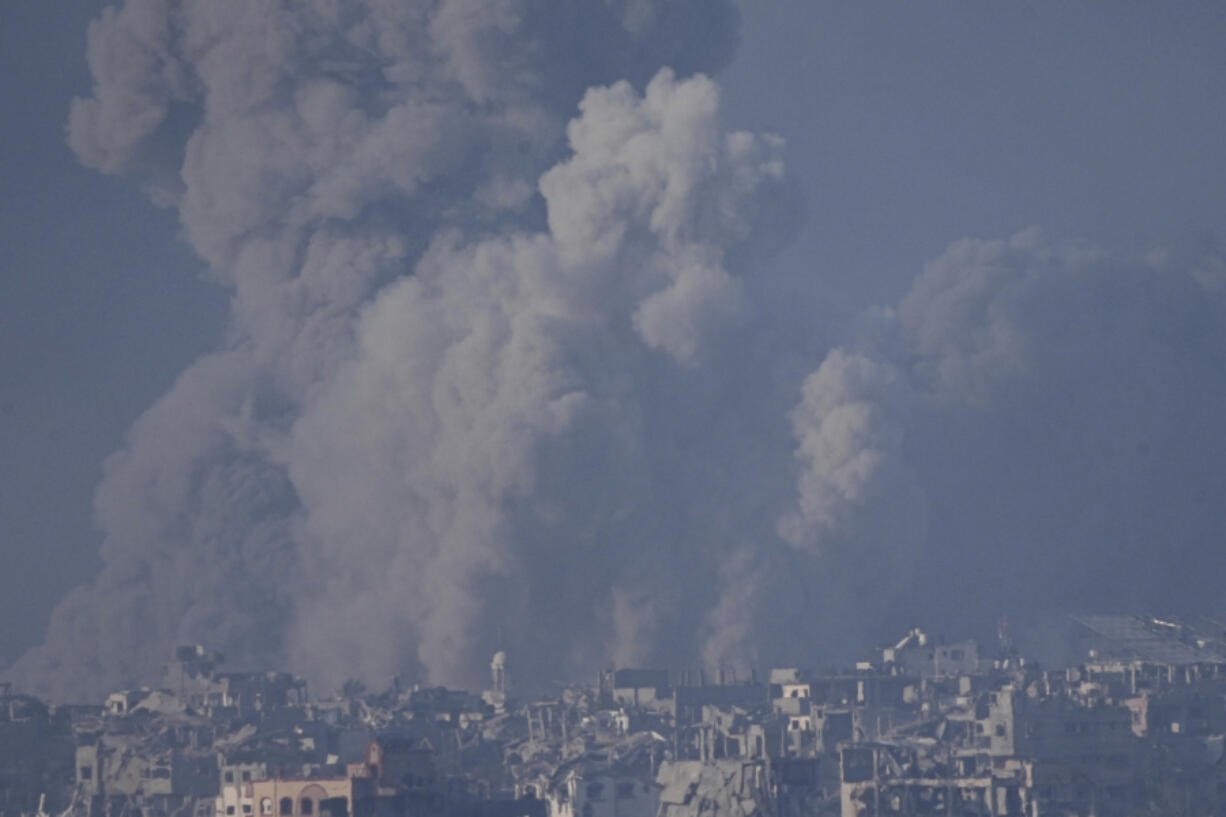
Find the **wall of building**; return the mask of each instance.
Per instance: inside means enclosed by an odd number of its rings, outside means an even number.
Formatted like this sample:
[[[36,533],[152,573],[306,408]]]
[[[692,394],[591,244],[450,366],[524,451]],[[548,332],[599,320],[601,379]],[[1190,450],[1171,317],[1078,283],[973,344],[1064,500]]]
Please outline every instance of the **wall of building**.
[[[655,817],[659,808],[658,789],[653,783],[634,777],[611,774],[606,775],[584,776],[573,774],[548,792],[546,798],[550,817]]]
[[[248,797],[253,805],[255,817],[326,817],[326,801],[339,800],[344,801],[344,815],[355,815],[355,780],[348,778],[274,778],[248,784],[243,796]],[[333,817],[342,817],[333,810]]]

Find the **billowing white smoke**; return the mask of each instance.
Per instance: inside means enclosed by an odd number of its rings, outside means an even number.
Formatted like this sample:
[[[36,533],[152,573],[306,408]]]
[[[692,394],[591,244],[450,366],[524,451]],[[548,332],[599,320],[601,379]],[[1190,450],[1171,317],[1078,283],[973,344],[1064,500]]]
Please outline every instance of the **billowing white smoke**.
[[[442,683],[480,684],[489,653],[504,648],[528,686],[618,663],[737,665],[821,660],[916,623],[963,632],[1004,612],[1217,603],[1216,578],[1226,566],[1226,468],[1222,263],[1212,260],[1153,267],[1050,244],[1031,231],[1004,241],[960,241],[927,267],[898,308],[871,311],[844,345],[830,350],[820,309],[820,262],[778,280],[763,259],[796,222],[775,139],[722,130],[715,84],[698,75],[727,61],[736,35],[732,5],[708,0],[283,0],[129,0],[91,28],[89,56],[97,87],[72,109],[69,140],[87,165],[139,178],[158,202],[178,208],[186,237],[234,299],[226,347],[194,363],[132,429],[126,447],[109,461],[96,500],[105,569],[56,609],[47,640],[9,671],[31,689],[76,697],[152,679],[174,643],[200,641],[225,650],[237,666],[287,666],[328,687],[350,676],[381,685],[395,672]]]
[[[574,155],[541,178],[550,230],[471,239],[457,231],[438,235],[412,275],[384,290],[360,322],[356,354],[315,391],[292,431],[287,452],[290,474],[306,509],[301,541],[312,603],[301,608],[295,630],[295,664],[328,673],[337,644],[367,633],[350,655],[353,668],[371,677],[388,676],[405,661],[396,644],[416,645],[416,658],[434,677],[460,678],[495,646],[500,633],[526,661],[564,673],[614,654],[628,659],[649,648],[662,615],[687,617],[683,611],[627,606],[627,594],[643,593],[645,560],[655,546],[681,549],[708,571],[726,544],[652,532],[661,505],[684,504],[687,496],[665,480],[685,464],[664,462],[649,435],[670,435],[690,400],[676,382],[741,314],[741,285],[724,267],[725,249],[746,231],[752,194],[781,175],[773,143],[742,134],[722,135],[716,125],[717,93],[702,77],[679,83],[667,70],[650,82],[642,99],[625,83],[589,92],[568,132]]]
[[[542,676],[649,654],[693,633],[718,591],[666,602],[646,598],[686,561],[714,581],[725,543],[684,518],[701,512],[675,490],[703,460],[679,453],[674,436],[718,427],[702,403],[725,385],[711,358],[742,324],[747,298],[730,262],[747,247],[753,214],[782,176],[777,141],[720,129],[715,85],[674,74],[719,68],[735,44],[736,12],[730,3],[695,0],[558,3],[541,0],[451,0],[251,3],[207,0],[130,0],[92,25],[88,51],[96,89],[71,109],[69,140],[85,164],[139,178],[157,202],[178,208],[187,239],[235,298],[227,347],[195,363],[130,432],[128,445],[109,461],[97,498],[105,570],[59,605],[45,645],[24,656],[11,674],[56,696],[90,694],[153,677],[174,642],[203,641],[224,649],[238,666],[287,663],[326,684],[354,675],[380,684],[396,671],[448,682],[469,681],[494,646],[515,647]],[[638,556],[671,547],[653,566]]]

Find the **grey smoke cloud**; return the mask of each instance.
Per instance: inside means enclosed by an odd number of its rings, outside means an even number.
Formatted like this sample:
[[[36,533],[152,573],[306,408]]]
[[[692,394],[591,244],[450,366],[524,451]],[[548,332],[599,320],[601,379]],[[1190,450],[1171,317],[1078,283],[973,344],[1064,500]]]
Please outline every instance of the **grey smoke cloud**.
[[[888,494],[890,503],[907,503],[900,495],[918,492],[909,473],[895,473],[903,459],[904,425],[899,415],[905,416],[910,395],[905,377],[893,364],[876,360],[867,354],[836,348],[806,380],[801,403],[791,412],[792,422],[798,441],[797,458],[803,465],[798,482],[798,507],[780,521],[780,534],[796,547],[821,553],[823,543],[852,524],[856,511],[863,506],[888,501],[879,497]]]
[[[960,631],[1007,613],[1022,620],[1079,610],[1217,611],[1221,605],[1210,579],[1223,565],[1222,508],[1211,499],[1226,487],[1220,463],[1226,437],[1213,417],[1226,399],[1223,301],[1203,275],[1216,264],[1212,258],[1156,266],[1085,246],[1057,244],[1032,228],[1004,240],[955,241],[941,257],[928,264],[896,309],[873,315],[864,341],[850,349],[834,349],[805,383],[804,398],[793,412],[800,472],[795,504],[781,521],[781,532],[798,548],[817,548],[832,568],[854,561],[842,586],[875,591],[881,601],[862,617],[901,626],[906,618],[958,624]]]
[[[960,633],[999,614],[1136,605],[1215,607],[1221,567],[1224,357],[1221,259],[1157,255],[1145,263],[1023,232],[1005,240],[960,240],[924,268],[901,303],[872,311],[832,345],[819,257],[805,270],[774,270],[768,259],[799,219],[775,137],[725,130],[711,73],[730,59],[737,33],[733,5],[699,0],[596,2],[464,0],[263,3],[129,0],[92,26],[88,50],[96,88],[70,112],[69,142],[85,165],[132,178],[178,212],[185,237],[233,299],[225,346],[195,362],[130,430],[125,447],[110,458],[95,500],[105,569],[57,607],[46,641],[8,671],[28,688],[68,698],[151,680],[175,642],[202,641],[226,651],[236,666],[289,666],[325,688],[353,676],[379,686],[395,673],[444,684],[481,684],[492,650],[507,649],[527,685],[588,672],[605,663],[726,666],[828,660],[915,622]]]
[[[134,0],[105,12],[89,29],[93,95],[73,102],[68,141],[85,164],[144,183],[155,201],[178,209],[185,237],[234,298],[227,347],[194,363],[130,431],[126,447],[110,459],[96,501],[105,567],[95,583],[75,590],[53,616],[46,644],[22,657],[10,674],[52,695],[88,695],[152,677],[173,643],[202,639],[227,650],[239,666],[288,662],[326,682],[355,674],[380,683],[397,670],[452,682],[465,678],[500,615],[492,603],[523,575],[522,538],[552,518],[544,554],[568,541],[579,509],[562,491],[588,468],[594,510],[613,503],[624,516],[646,455],[639,454],[631,371],[654,347],[683,360],[738,313],[737,286],[721,256],[748,223],[735,204],[780,175],[776,143],[720,131],[714,85],[663,73],[641,100],[636,92],[665,64],[684,76],[723,65],[735,46],[737,15],[730,3],[377,2],[261,4]],[[613,630],[609,614],[589,609],[549,655],[569,653],[576,638]],[[565,126],[589,87],[624,79],[632,81],[590,94],[567,147]],[[579,247],[584,229],[626,234],[599,248]],[[586,225],[558,226],[564,208],[588,207]],[[603,127],[622,128],[629,144],[600,144]],[[626,199],[611,213],[590,205],[606,193]],[[525,611],[524,629],[541,623],[540,612]],[[356,380],[375,393],[343,394]],[[568,557],[580,571],[588,550]],[[564,610],[598,598],[562,600]]]
[[[722,543],[667,540],[637,530],[656,506],[684,502],[657,474],[659,453],[644,438],[676,421],[682,395],[657,402],[655,378],[691,365],[711,334],[734,329],[741,302],[736,278],[722,266],[723,251],[751,222],[740,201],[760,186],[777,183],[782,170],[775,141],[719,131],[715,85],[702,77],[681,81],[665,70],[639,95],[626,83],[589,91],[568,133],[573,155],[541,177],[550,230],[469,240],[455,232],[438,237],[411,276],[381,292],[358,329],[360,350],[312,399],[293,429],[289,458],[291,476],[304,501],[306,542],[314,575],[347,577],[321,585],[319,600],[299,618],[300,664],[331,672],[330,638],[339,622],[379,620],[360,661],[366,673],[388,675],[404,657],[386,646],[413,632],[420,666],[441,678],[460,678],[490,652],[499,623],[516,651],[563,672],[589,667],[609,652],[629,660],[651,647],[662,611],[652,593],[632,605],[626,601],[642,591],[641,561],[650,545],[688,549],[691,560],[717,567]]]

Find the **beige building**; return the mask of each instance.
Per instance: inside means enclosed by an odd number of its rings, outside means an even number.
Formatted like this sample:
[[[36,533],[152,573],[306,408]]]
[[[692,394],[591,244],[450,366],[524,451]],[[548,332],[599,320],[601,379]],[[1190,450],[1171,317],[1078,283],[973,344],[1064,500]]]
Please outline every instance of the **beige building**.
[[[374,802],[373,781],[368,778],[337,777],[333,778],[277,778],[223,786],[221,794],[216,798],[216,817],[350,817],[362,811],[362,807],[367,801]]]

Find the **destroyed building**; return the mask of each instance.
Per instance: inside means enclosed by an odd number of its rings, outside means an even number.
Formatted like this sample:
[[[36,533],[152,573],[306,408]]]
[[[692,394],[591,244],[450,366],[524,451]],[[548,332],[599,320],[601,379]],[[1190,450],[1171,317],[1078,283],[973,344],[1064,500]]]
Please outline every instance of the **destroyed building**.
[[[707,761],[676,761],[662,765],[658,778],[661,788],[659,817],[702,817],[706,815],[732,815],[736,817],[797,817],[822,813],[833,801],[820,789],[816,759],[721,758]]]
[[[67,817],[674,817],[709,815],[753,817],[862,817],[928,815],[1135,817],[1226,812],[1226,653],[1219,632],[1167,619],[1088,615],[1075,620],[1085,661],[1067,667],[1041,668],[1010,648],[989,656],[973,641],[946,642],[917,628],[848,669],[777,668],[758,679],[650,669],[613,669],[600,673],[594,685],[568,685],[551,697],[516,700],[505,652],[491,660],[491,686],[481,693],[394,683],[380,693],[349,683],[338,695],[311,700],[304,684],[284,672],[222,673],[220,655],[195,646],[177,650],[159,687],[118,690],[97,706],[56,707],[6,690],[0,701],[0,804],[3,817],[57,813]]]
[[[656,733],[646,732],[627,737],[614,743],[596,746],[560,764],[541,784],[550,817],[654,817],[659,807],[658,792],[655,779],[656,769],[667,753],[667,741]]]
[[[895,644],[882,650],[881,669],[887,673],[917,676],[921,678],[939,678],[975,674],[981,669],[977,642],[971,640],[947,644],[940,639],[932,640],[921,628],[915,628]]]
[[[216,670],[224,661],[224,656],[218,652],[211,652],[199,645],[177,647],[172,661],[167,665],[162,687],[185,705],[197,711],[214,708],[231,710],[234,715],[241,716],[248,712],[290,706],[301,706],[307,702],[306,682],[285,672],[220,672]]]
[[[38,808],[63,809],[68,805],[67,792],[73,778],[73,743],[67,718],[33,696],[14,694],[6,684],[0,691],[0,813],[11,815],[32,813]],[[40,800],[45,794],[47,799],[40,805]]]
[[[217,792],[218,776],[217,757],[212,747],[217,731],[216,725],[204,718],[179,712],[168,713],[137,707],[123,715],[107,714],[93,723],[80,724],[77,730],[75,802],[81,802],[90,814],[136,809],[149,817],[165,817]]]

